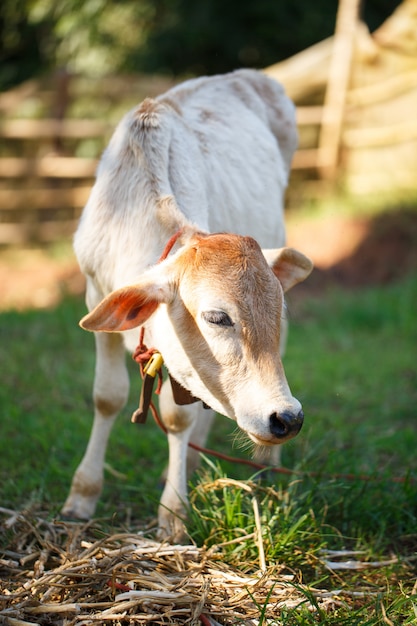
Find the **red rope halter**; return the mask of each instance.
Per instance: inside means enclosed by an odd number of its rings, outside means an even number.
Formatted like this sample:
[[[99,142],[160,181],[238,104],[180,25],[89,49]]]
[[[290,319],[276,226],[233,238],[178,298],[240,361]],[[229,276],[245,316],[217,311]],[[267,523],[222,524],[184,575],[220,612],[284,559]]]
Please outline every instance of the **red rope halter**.
[[[139,365],[142,378],[144,378],[144,368],[150,359],[157,351],[155,348],[148,348],[144,343],[144,337],[145,329],[143,326],[140,331],[140,336],[139,343],[134,352],[132,357]],[[158,384],[155,392],[159,396],[163,380],[162,371],[160,368],[157,373],[158,373]]]

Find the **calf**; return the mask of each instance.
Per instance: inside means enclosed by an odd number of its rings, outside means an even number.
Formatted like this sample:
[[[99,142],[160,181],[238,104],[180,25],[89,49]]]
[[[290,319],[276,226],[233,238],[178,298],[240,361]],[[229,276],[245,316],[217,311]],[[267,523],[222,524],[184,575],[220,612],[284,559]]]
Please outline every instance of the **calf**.
[[[293,107],[279,84],[256,71],[242,70],[230,74],[190,80],[154,100],[148,99],[122,119],[104,153],[97,172],[97,178],[75,236],[74,248],[87,281],[86,301],[90,312],[81,322],[82,327],[96,332],[96,367],[94,387],[95,418],[89,444],[74,477],[63,514],[88,519],[93,513],[102,487],[105,450],[113,422],[126,401],[129,384],[124,355],[125,348],[133,352],[138,342],[137,326],[145,329],[145,343],[162,354],[171,377],[179,385],[212,409],[232,418],[257,445],[268,446],[279,444],[296,435],[303,422],[301,405],[290,393],[280,358],[280,347],[282,343],[283,293],[310,273],[312,263],[300,253],[284,246],[283,196],[297,139]],[[187,504],[186,469],[188,440],[204,441],[213,412],[204,410],[201,403],[177,406],[168,381],[163,384],[160,400],[161,416],[168,432],[169,460],[166,483],[159,508],[160,535],[177,539],[183,534],[183,518]],[[162,262],[157,262],[166,245],[176,232],[174,250]],[[263,252],[252,236],[271,249]],[[225,230],[235,234],[211,234]]]

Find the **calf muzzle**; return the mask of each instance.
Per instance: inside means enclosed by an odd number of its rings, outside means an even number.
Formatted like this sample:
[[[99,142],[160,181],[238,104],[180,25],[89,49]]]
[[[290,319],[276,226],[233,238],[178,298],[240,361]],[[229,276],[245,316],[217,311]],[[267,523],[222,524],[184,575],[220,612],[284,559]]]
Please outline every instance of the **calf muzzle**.
[[[304,414],[302,410],[300,410],[297,415],[288,411],[279,414],[275,413],[271,414],[270,419],[270,433],[277,439],[284,441],[296,436],[302,427],[304,418]]]

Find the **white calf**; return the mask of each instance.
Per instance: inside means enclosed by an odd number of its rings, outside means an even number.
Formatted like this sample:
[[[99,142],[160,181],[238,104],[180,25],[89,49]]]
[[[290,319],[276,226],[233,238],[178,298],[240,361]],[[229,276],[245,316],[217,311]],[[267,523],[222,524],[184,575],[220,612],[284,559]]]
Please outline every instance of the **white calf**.
[[[263,245],[274,247],[284,245],[283,196],[296,143],[296,130],[293,107],[278,83],[255,71],[243,70],[226,75],[191,80],[154,100],[148,100],[122,118],[98,167],[97,178],[75,237],[75,251],[87,281],[87,303],[90,313],[81,321],[84,328],[96,331],[95,418],[87,450],[73,480],[71,491],[62,513],[83,518],[92,516],[101,490],[106,445],[115,417],[125,403],[129,387],[123,349],[134,350],[138,342],[137,326],[146,327],[145,343],[161,352],[171,376],[184,388],[213,409],[235,420],[255,443],[268,446],[281,443],[298,433],[303,417],[300,403],[291,395],[279,355],[283,292],[306,277],[311,271],[311,262],[295,250],[284,248],[262,252],[250,234]],[[187,505],[186,462],[188,439],[203,440],[210,421],[201,404],[176,406],[169,384],[164,383],[160,403],[162,417],[168,431],[169,459],[167,479],[159,510],[160,534],[178,538],[183,532],[182,518]],[[156,264],[169,239],[180,230],[174,254]],[[236,234],[208,234],[214,231],[230,231]]]

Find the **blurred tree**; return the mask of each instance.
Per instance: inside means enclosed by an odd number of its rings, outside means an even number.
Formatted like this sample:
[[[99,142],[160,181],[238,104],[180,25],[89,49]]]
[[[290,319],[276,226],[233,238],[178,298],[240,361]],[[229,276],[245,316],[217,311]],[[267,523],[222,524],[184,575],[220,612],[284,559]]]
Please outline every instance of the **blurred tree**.
[[[138,71],[198,74],[221,72],[244,66],[262,67],[287,57],[332,34],[334,28],[337,5],[336,0],[317,0],[313,3],[307,0],[38,0],[0,0],[0,88],[5,88],[30,77],[63,66],[70,71],[96,75],[117,72],[133,72]],[[371,29],[376,28],[399,5],[399,0],[364,0],[364,16]]]
[[[151,0],[2,0],[0,7],[0,88],[4,88],[35,75],[61,67],[65,68],[72,72],[96,75],[124,71],[127,58],[145,45],[146,25],[151,22],[153,12]]]
[[[327,36],[333,32],[337,4],[335,3],[332,11],[328,11],[328,0],[318,0],[305,11],[306,0],[293,0],[285,2],[277,2],[270,0],[242,0],[225,2],[221,0],[156,0],[154,20],[150,26],[146,52],[139,50],[129,60],[133,64],[136,59],[149,71],[170,70],[175,72],[210,73],[223,71],[243,66],[261,67],[285,58]]]
[[[42,62],[40,50],[40,33],[33,24],[29,21],[26,8],[27,0],[3,0],[0,4],[0,89],[15,84],[37,73]]]

